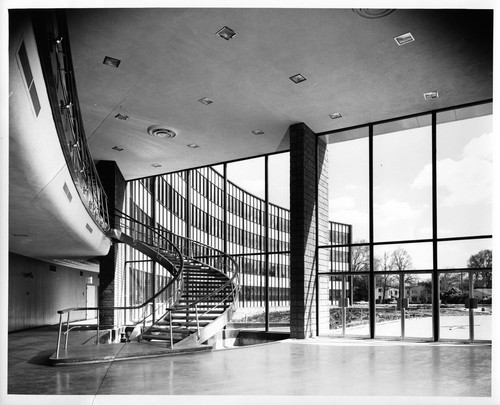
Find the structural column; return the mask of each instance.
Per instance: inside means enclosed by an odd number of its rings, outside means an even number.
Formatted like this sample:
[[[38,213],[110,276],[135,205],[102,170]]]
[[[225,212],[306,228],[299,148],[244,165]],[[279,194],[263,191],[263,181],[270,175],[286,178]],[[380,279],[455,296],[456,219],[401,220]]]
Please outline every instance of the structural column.
[[[327,279],[320,283],[317,274],[318,267],[317,245],[328,244],[328,164],[325,141],[318,138],[304,123],[290,126],[290,245],[291,251],[290,258],[291,270],[290,281],[291,285],[290,302],[290,322],[291,338],[303,339],[316,336],[319,322],[328,322],[328,314],[323,314],[325,306],[316,303],[317,291],[324,291],[320,284],[327,283]],[[320,260],[321,267],[327,261]],[[319,226],[317,230],[316,225],[317,218]],[[319,205],[315,204],[318,197]],[[317,188],[318,180],[321,186]]]
[[[109,252],[106,256],[100,258],[99,289],[99,307],[104,308],[111,308],[115,306],[123,305],[124,261],[124,247],[122,243],[113,242]],[[124,201],[125,195],[126,183],[115,161],[100,161],[96,166],[101,182],[108,199],[108,209],[111,228],[115,228],[115,209],[123,210]],[[114,325],[119,323],[118,314],[116,311],[103,309],[99,313],[99,323],[102,325]]]

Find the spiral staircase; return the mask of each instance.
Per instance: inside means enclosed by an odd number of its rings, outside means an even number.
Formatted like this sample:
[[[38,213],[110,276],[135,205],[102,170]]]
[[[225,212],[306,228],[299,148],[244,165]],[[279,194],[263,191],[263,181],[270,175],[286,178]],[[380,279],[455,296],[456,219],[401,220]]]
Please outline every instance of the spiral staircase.
[[[126,244],[141,252],[151,260],[166,269],[169,275],[164,285],[159,286],[155,293],[139,305],[131,306],[84,308],[70,308],[58,311],[60,319],[56,353],[51,358],[54,364],[70,364],[71,352],[74,348],[68,348],[68,336],[71,331],[83,325],[70,325],[69,321],[71,313],[84,310],[109,311],[143,310],[143,314],[138,320],[119,325],[97,325],[97,333],[91,342],[102,347],[107,345],[102,345],[102,334],[111,328],[127,330],[126,343],[134,343],[135,347],[146,342],[148,347],[157,346],[172,352],[199,349],[208,347],[204,343],[227,325],[231,318],[236,307],[238,295],[238,265],[231,257],[223,252],[192,240],[172,234],[160,226],[151,227],[121,212],[116,212],[115,217],[115,226],[108,231],[108,236],[116,242]],[[81,358],[84,349],[80,347],[75,350]],[[114,356],[105,356],[100,360],[91,361],[108,361]],[[68,320],[64,330],[62,321],[65,314]],[[60,341],[64,336],[63,348]]]
[[[237,285],[238,267],[235,261],[229,256],[218,250],[189,239],[171,234],[164,228],[157,225],[153,228],[121,212],[116,212],[116,229],[111,229],[108,234],[114,240],[125,243],[139,250],[155,262],[159,263],[169,271],[173,277],[167,285],[157,291],[151,299],[157,298],[167,291],[169,298],[168,305],[162,308],[158,318],[150,322],[141,321],[136,325],[142,325],[141,331],[132,338],[138,341],[165,342],[171,347],[191,347],[201,345],[220,330],[230,321],[237,301],[238,289]]]

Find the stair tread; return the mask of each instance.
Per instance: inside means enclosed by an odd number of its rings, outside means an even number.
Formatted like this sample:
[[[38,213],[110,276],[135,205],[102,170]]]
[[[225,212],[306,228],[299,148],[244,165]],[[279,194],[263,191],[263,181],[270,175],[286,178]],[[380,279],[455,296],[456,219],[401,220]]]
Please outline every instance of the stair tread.
[[[196,312],[197,311],[193,308],[194,309],[180,309],[174,310],[172,311],[172,315],[177,314],[181,314],[185,315],[187,313],[191,314],[195,314]],[[224,308],[215,308],[209,312],[215,312],[220,313],[224,312]],[[199,310],[198,312],[200,312]]]
[[[170,327],[166,326],[168,327],[160,328],[156,327],[151,329],[148,333],[144,333],[143,335],[150,336],[159,336],[163,334],[168,333],[170,336]],[[173,328],[172,329],[172,335],[179,335],[179,334],[187,336],[191,333],[188,329],[184,328],[175,327]]]

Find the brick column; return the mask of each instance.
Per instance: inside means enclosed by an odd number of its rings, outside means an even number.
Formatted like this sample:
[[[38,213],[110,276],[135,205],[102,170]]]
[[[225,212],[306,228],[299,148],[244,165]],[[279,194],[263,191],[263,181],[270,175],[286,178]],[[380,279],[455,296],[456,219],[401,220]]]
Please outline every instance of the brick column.
[[[290,261],[291,265],[290,326],[292,338],[303,339],[316,336],[317,321],[316,300],[316,244],[317,240],[316,229],[316,147],[316,136],[304,123],[290,126],[290,234],[291,254]],[[320,244],[326,244],[328,239],[328,162],[326,152],[326,144],[322,139],[318,139],[318,172],[321,186],[318,193],[319,203],[319,234]],[[324,313],[324,307],[320,305],[319,319],[321,323],[328,322],[328,315]],[[322,262],[326,263],[323,259],[322,253]]]
[[[124,248],[121,243],[114,242],[106,256],[100,258],[99,289],[99,307],[111,307],[123,305],[124,259]],[[100,161],[96,166],[100,179],[108,199],[108,209],[110,220],[111,228],[114,228],[115,221],[114,214],[115,208],[122,210],[125,196],[126,183],[115,161]],[[99,323],[105,325],[112,325],[120,322],[120,312],[109,310],[101,310],[99,316]]]

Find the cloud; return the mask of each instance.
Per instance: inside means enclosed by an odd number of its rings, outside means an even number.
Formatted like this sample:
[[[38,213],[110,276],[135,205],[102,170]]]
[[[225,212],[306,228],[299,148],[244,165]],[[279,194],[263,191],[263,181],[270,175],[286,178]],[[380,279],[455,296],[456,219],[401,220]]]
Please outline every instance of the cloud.
[[[438,174],[439,202],[442,207],[452,207],[458,205],[473,205],[490,199],[492,192],[492,173],[493,168],[492,159],[492,133],[486,133],[478,137],[473,139],[466,144],[462,152],[461,159],[457,160],[446,158],[438,161]],[[421,170],[412,183],[412,187],[418,189],[426,188],[431,186],[432,165],[428,164]]]
[[[329,200],[329,204],[330,210],[331,212],[335,212],[352,209],[353,208],[355,204],[353,198],[348,196],[344,196],[342,197],[334,198]]]
[[[428,205],[420,205],[415,207],[408,203],[393,199],[381,204],[374,205],[375,233],[376,240],[407,239],[426,237],[431,235],[426,235],[424,230],[429,227],[430,223],[427,219],[431,219]]]
[[[455,161],[451,159],[446,159],[440,162],[438,180],[439,178],[439,187],[443,190],[440,194],[440,205],[446,207],[450,207],[458,205],[470,205],[479,203],[487,200],[491,198],[492,188],[492,163],[486,160],[481,160],[473,157],[469,157],[459,161]]]
[[[394,200],[390,200],[382,204],[376,204],[374,208],[375,208],[375,215],[378,222],[392,221],[392,222],[409,219],[419,215],[419,210],[413,208],[410,204]]]
[[[483,160],[492,161],[492,153],[493,137],[492,133],[486,133],[478,137],[473,139],[464,147],[463,154],[464,157],[474,157]]]

